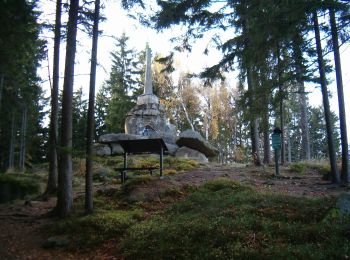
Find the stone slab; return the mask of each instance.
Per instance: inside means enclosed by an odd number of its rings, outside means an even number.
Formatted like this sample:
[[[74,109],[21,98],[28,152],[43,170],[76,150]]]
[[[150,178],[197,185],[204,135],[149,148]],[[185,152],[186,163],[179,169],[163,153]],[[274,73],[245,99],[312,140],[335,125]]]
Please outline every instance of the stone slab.
[[[213,157],[217,155],[218,155],[218,150],[215,148],[201,136],[198,132],[189,129],[180,133],[179,137],[176,143],[179,147],[185,146],[192,149],[196,150],[202,153],[207,157]]]

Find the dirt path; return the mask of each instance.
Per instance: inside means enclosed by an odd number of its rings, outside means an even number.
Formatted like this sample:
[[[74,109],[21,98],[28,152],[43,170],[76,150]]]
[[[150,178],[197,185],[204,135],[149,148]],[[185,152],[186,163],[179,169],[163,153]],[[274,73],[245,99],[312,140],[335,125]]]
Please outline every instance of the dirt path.
[[[321,176],[317,174],[297,175],[289,172],[285,169],[282,169],[282,177],[277,178],[273,176],[273,168],[238,167],[218,166],[214,166],[200,168],[189,172],[165,177],[140,186],[135,193],[130,195],[137,197],[137,193],[148,194],[149,198],[154,199],[159,198],[166,190],[187,186],[199,186],[209,180],[221,177],[229,178],[255,187],[260,191],[265,192],[269,191],[283,193],[294,196],[322,197],[327,196],[337,196],[342,192],[349,191],[349,187],[337,187],[326,181],[321,181]],[[53,198],[47,202],[41,202],[37,201],[24,205],[24,201],[11,204],[0,204],[0,259],[115,259],[113,249],[113,241],[110,241],[98,249],[92,252],[78,253],[73,253],[57,250],[47,250],[42,248],[42,245],[48,236],[42,228],[46,225],[52,223],[57,220],[45,216],[51,211],[55,204],[55,200]]]

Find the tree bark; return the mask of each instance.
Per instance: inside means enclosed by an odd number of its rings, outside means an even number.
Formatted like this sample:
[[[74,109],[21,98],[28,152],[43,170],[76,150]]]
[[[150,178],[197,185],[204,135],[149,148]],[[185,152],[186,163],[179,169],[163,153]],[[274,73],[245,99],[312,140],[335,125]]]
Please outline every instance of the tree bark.
[[[320,36],[319,25],[316,11],[314,11],[312,16],[314,27],[316,44],[318,60],[318,65],[320,76],[320,80],[322,92],[324,109],[326,124],[327,136],[329,155],[330,163],[331,167],[332,181],[337,184],[341,183],[340,182],[340,178],[336,162],[336,156],[333,139],[333,131],[331,123],[331,115],[328,97],[328,93],[326,80],[325,69],[322,51],[321,41]]]
[[[59,58],[60,52],[61,30],[61,18],[62,0],[56,0],[56,16],[54,34],[54,44],[53,67],[53,79],[51,91],[51,116],[50,121],[49,144],[49,169],[48,180],[46,189],[45,194],[54,194],[57,190],[58,163],[57,145],[58,143],[58,105],[59,83]]]
[[[1,73],[0,78],[0,109],[1,107],[2,99],[2,95],[4,83],[4,75],[5,74]]]
[[[258,126],[258,122],[254,115],[251,115],[250,126],[250,130],[252,150],[252,156],[254,165],[259,166],[261,166],[261,162],[259,150],[259,139]],[[250,66],[248,66],[247,73],[248,92],[249,91],[250,91],[249,100],[249,104],[250,108],[252,108],[253,100],[254,100],[253,95],[254,95],[253,90],[253,83],[252,74]]]
[[[287,144],[288,158],[287,156],[288,163],[291,163],[292,162],[291,155],[291,149],[292,151],[291,146],[290,131],[288,124],[286,127]]]
[[[25,165],[25,158],[26,142],[26,138],[27,120],[27,109],[25,105],[24,104],[22,115],[21,130],[20,149],[19,169],[22,173],[24,171]]]
[[[301,45],[303,40],[299,33],[297,34],[293,42],[293,54],[295,62],[296,79],[298,86],[299,97],[300,115],[300,126],[301,130],[302,148],[302,160],[310,160],[311,158],[310,143],[310,139],[308,126],[307,109],[307,100],[304,83],[303,78],[304,73],[303,66],[303,56],[301,49]]]
[[[267,94],[263,94],[265,95],[263,102],[264,102],[263,107],[264,111],[263,112],[262,120],[263,136],[263,148],[264,152],[263,163],[266,164],[270,164],[271,156],[270,151],[270,141],[269,122],[269,112],[268,105],[269,103],[268,96]]]
[[[92,47],[91,58],[90,81],[89,102],[88,109],[87,130],[86,153],[86,166],[85,197],[85,213],[89,214],[93,212],[93,190],[92,169],[93,165],[92,156],[92,147],[94,131],[94,112],[95,95],[96,73],[97,58],[98,36],[98,31],[100,7],[100,0],[95,0],[95,8],[94,17],[93,32]]]
[[[70,3],[67,37],[65,68],[63,91],[62,108],[61,135],[61,143],[58,173],[58,188],[57,211],[59,217],[66,217],[71,211],[73,206],[72,171],[72,100],[73,94],[74,70],[76,47],[77,24],[78,16],[79,0],[71,0]]]
[[[300,123],[302,142],[302,155],[304,160],[310,160],[311,158],[310,145],[310,140],[308,127],[307,112],[307,105],[306,98],[305,87],[303,82],[299,82],[299,93],[300,113]]]
[[[12,110],[11,130],[10,144],[9,155],[8,168],[7,170],[8,172],[13,170],[14,168],[14,155],[15,131],[16,133],[15,126],[15,114]]]
[[[281,152],[280,157],[281,155],[281,165],[284,165],[285,163],[285,147],[284,122],[283,103],[284,96],[283,91],[281,79],[281,74],[282,72],[281,65],[280,48],[278,43],[276,48],[277,52],[277,63],[278,77],[277,82],[278,80],[279,98],[279,104],[280,124],[280,128],[282,132],[281,135]]]
[[[342,166],[341,177],[342,181],[348,183],[350,182],[349,161],[349,155],[347,133],[346,116],[344,100],[343,85],[341,63],[339,49],[338,36],[337,27],[335,17],[335,13],[334,8],[330,8],[329,11],[332,36],[333,49],[335,66],[337,87],[338,99],[339,112],[340,126],[341,139],[342,155]]]

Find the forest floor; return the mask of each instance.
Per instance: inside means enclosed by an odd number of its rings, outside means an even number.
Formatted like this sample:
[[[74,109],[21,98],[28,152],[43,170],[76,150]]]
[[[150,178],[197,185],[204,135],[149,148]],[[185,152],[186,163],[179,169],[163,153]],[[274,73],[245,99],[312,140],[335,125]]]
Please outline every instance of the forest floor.
[[[155,179],[150,182],[141,183],[128,195],[136,199],[141,196],[148,201],[156,201],[165,192],[175,188],[192,187],[200,186],[209,180],[222,177],[231,179],[243,184],[249,185],[260,192],[273,192],[285,194],[298,197],[337,197],[340,193],[349,191],[350,187],[341,187],[333,185],[328,181],[322,180],[322,176],[318,172],[309,171],[302,174],[290,171],[289,168],[282,167],[280,177],[274,177],[274,167],[231,166],[227,165],[208,165],[180,174],[174,174],[166,176],[162,179]],[[18,200],[12,203],[0,204],[0,259],[118,259],[118,249],[116,240],[112,239],[104,243],[100,246],[96,248],[83,251],[71,251],[55,249],[44,249],[43,245],[50,235],[49,231],[44,228],[49,224],[54,224],[58,219],[49,216],[56,202],[53,197],[47,201],[34,201],[26,202]],[[107,186],[103,185],[98,185],[94,188],[103,192],[109,189],[120,189],[120,185],[116,184]],[[75,194],[75,198],[83,196],[83,192],[81,191]],[[168,206],[158,202],[159,208]]]

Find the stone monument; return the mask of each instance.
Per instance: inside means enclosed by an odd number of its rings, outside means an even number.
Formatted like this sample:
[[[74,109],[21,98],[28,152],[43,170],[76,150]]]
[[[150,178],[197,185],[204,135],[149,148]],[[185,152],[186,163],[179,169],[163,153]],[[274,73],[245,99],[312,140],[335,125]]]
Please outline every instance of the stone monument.
[[[182,132],[178,135],[175,127],[167,122],[164,105],[160,104],[159,99],[153,92],[151,62],[151,50],[147,45],[146,54],[146,68],[144,88],[144,93],[138,97],[136,105],[127,114],[125,122],[125,133],[114,133],[102,135],[99,139],[100,144],[96,144],[95,149],[95,153],[102,156],[106,155],[123,154],[124,151],[118,142],[121,140],[130,140],[150,138],[162,138],[166,144],[169,154],[179,157],[189,158],[207,163],[207,157],[213,157],[217,155],[218,151],[201,136],[200,133],[189,129]]]
[[[151,61],[151,50],[147,45],[146,54],[146,68],[144,88],[144,93],[138,97],[136,106],[129,111],[126,117],[125,124],[125,134],[141,135],[153,137],[158,137],[163,138],[165,142],[170,143],[175,143],[176,133],[175,127],[167,123],[167,120],[165,111],[164,106],[159,103],[159,98],[153,94],[152,78]]]

